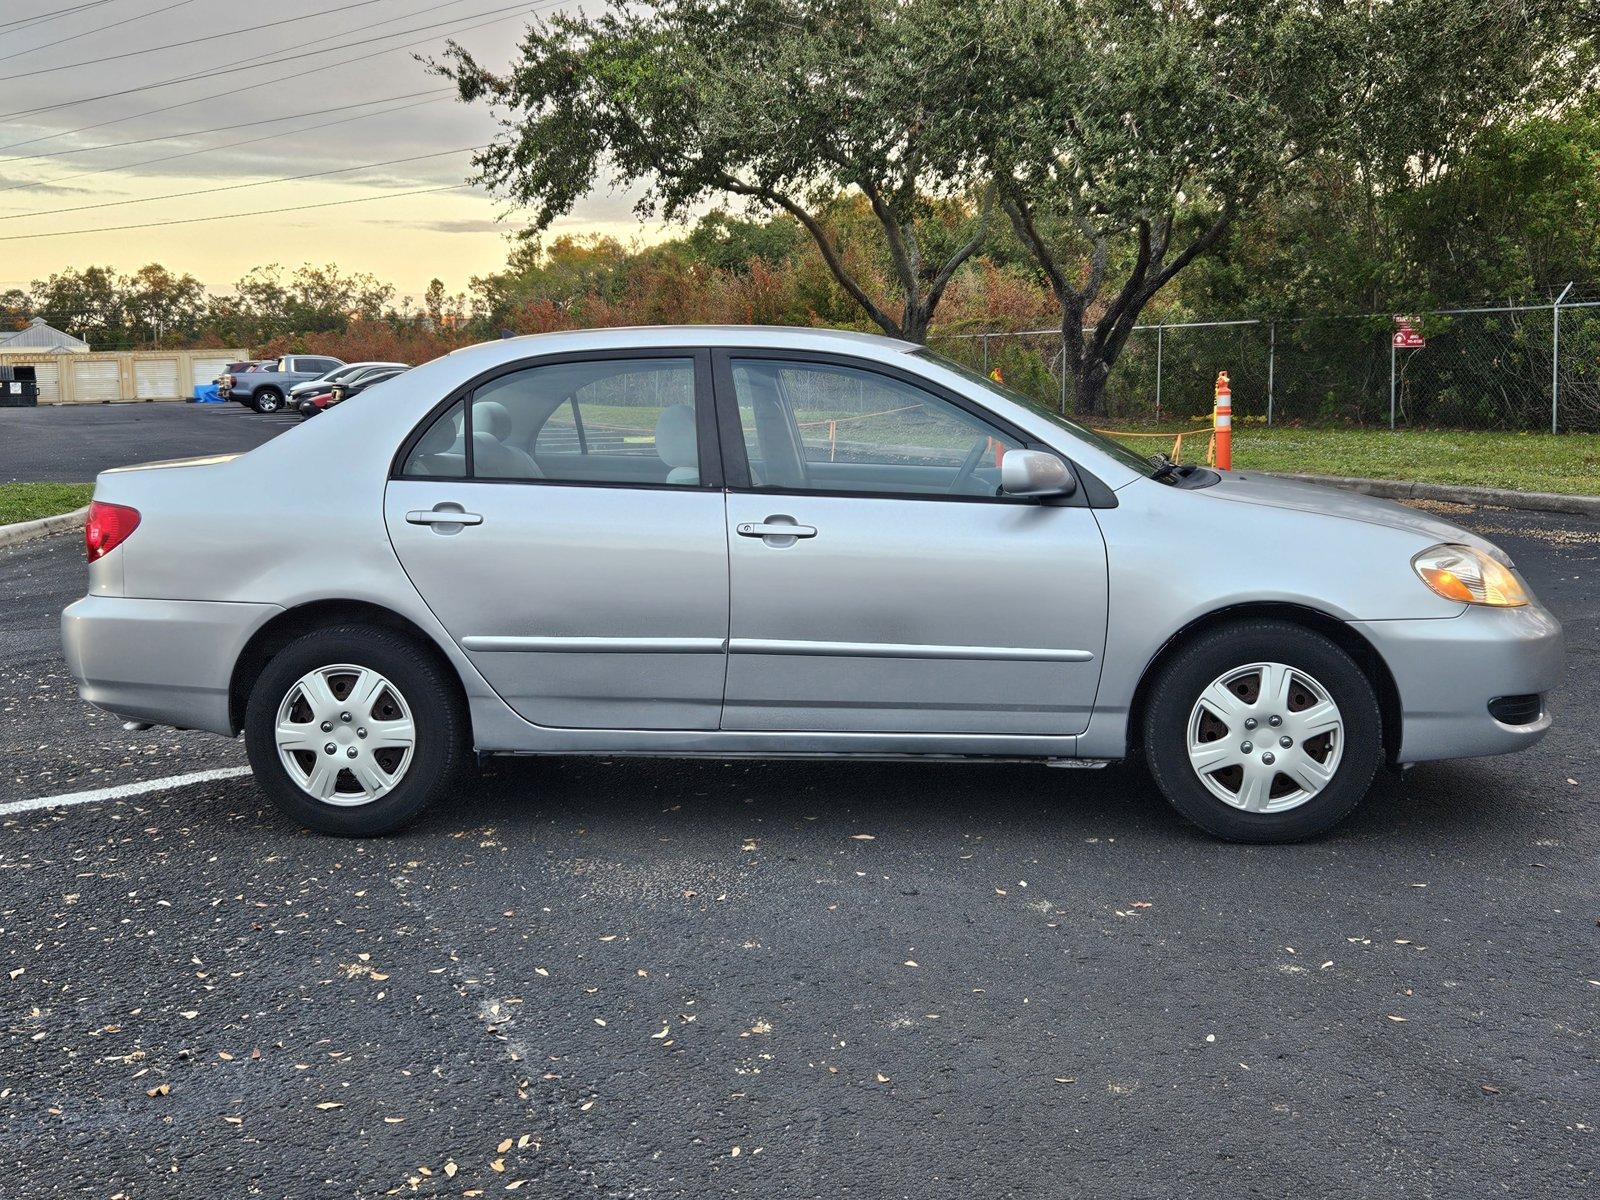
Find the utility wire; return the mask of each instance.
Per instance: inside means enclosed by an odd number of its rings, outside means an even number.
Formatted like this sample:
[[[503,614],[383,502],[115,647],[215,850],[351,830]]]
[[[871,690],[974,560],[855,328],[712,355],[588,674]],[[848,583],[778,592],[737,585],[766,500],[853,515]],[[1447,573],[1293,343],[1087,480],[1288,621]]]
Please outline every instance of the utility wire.
[[[57,215],[231,192],[256,187],[291,183],[401,164],[410,163],[481,150],[483,146],[470,146],[447,150],[272,179],[252,181],[203,189],[191,189],[183,192],[90,204],[71,207],[0,215],[0,221]]]
[[[380,41],[447,26],[452,22],[436,22],[430,24],[315,50],[294,52],[280,57],[242,64],[237,70],[241,73],[330,53],[335,53]],[[101,94],[0,114],[0,120],[9,120],[89,103],[196,81],[196,77],[192,72],[182,76]],[[519,11],[531,12],[538,7],[523,0],[519,3],[477,13],[474,17],[510,14]],[[389,47],[390,51],[405,47]]]
[[[44,184],[55,185],[111,172],[126,171],[270,141],[280,138],[400,112],[426,104],[438,102],[443,97],[437,96],[373,112],[295,128],[261,136],[132,163],[74,173],[57,179],[32,183],[23,183],[0,189],[0,193],[40,186]]]
[[[239,28],[174,43],[118,53],[98,58],[8,74],[7,82],[68,70],[78,69],[169,50],[198,45],[226,38],[233,38],[289,24],[295,24],[317,17],[332,15],[380,3],[389,3],[391,0],[355,0],[341,6],[248,27]]]
[[[410,93],[389,97],[222,126],[171,134],[124,140],[37,154],[14,156],[0,159],[0,166],[43,159],[67,157],[112,148],[121,148],[167,141],[175,141],[246,128],[349,111],[356,108],[413,99],[420,96],[441,96],[454,93],[454,89],[445,88]],[[148,164],[140,163],[110,169],[124,169]],[[15,187],[34,186],[30,184],[20,184]]]
[[[1,242],[149,229],[291,213],[414,196],[434,194],[468,189],[472,185],[459,184],[439,187],[335,201],[248,212],[228,213],[207,217],[178,219],[120,226],[62,231],[55,233],[40,233],[0,236]]]
[[[91,2],[73,5],[42,14],[38,14],[28,17],[18,18],[0,24],[0,32],[16,27],[28,27],[48,22],[62,16],[102,6],[115,0],[91,0]]]
[[[101,25],[88,30],[0,57],[0,62],[5,62],[26,55],[33,55],[45,50],[147,18],[194,2],[194,0],[177,0],[177,2],[105,25]]]
[[[121,116],[56,133],[46,134],[0,146],[0,153],[43,141],[69,137],[76,134],[171,112],[215,99],[211,94],[191,100],[169,105],[127,116]],[[345,67],[398,51],[433,43],[436,37],[430,36],[410,42],[346,59],[339,66]],[[497,15],[481,22],[469,17],[469,23],[443,31],[448,35],[464,33],[499,23],[509,18],[504,15]],[[279,77],[276,82],[280,84],[311,75],[320,74],[328,69],[324,66],[318,66]],[[530,14],[559,0],[545,0],[534,4],[527,10]],[[387,36],[404,36],[399,33]]]

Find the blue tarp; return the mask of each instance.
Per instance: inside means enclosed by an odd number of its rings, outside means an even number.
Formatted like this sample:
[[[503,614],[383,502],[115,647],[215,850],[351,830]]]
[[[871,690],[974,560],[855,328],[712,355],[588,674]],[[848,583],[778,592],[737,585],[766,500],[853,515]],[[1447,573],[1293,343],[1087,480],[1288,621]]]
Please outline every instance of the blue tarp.
[[[194,402],[205,404],[224,403],[223,399],[220,395],[218,386],[214,384],[198,386],[194,389]]]

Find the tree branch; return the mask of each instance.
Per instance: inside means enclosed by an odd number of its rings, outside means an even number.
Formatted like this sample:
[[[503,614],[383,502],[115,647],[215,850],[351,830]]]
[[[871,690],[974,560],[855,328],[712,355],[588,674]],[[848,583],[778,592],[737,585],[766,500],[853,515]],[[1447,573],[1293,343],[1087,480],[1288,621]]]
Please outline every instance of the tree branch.
[[[880,308],[845,268],[837,250],[821,225],[809,211],[788,196],[771,189],[748,185],[730,177],[723,177],[719,182],[720,188],[730,193],[762,200],[782,208],[797,220],[810,234],[830,271],[838,282],[885,333],[895,337],[903,336],[904,328]]]

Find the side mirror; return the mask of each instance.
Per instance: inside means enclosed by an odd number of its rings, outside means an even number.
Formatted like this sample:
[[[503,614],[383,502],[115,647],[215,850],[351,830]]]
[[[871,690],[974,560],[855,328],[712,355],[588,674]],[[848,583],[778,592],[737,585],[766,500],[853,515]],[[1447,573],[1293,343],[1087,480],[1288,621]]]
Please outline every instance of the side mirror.
[[[1065,462],[1053,454],[1040,451],[1013,449],[1004,454],[1001,464],[1001,492],[1006,495],[1020,497],[1043,497],[1070,496],[1077,489],[1077,482],[1071,470]]]

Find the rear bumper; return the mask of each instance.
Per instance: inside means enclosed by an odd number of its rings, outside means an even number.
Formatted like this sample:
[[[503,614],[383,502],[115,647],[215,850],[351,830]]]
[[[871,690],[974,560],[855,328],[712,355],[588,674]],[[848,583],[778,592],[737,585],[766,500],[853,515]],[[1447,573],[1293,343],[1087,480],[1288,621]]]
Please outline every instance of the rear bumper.
[[[1529,747],[1543,738],[1552,724],[1547,702],[1531,723],[1512,725],[1497,720],[1489,712],[1490,702],[1504,696],[1547,695],[1558,683],[1565,656],[1560,622],[1536,603],[1517,609],[1470,608],[1458,618],[1352,622],[1377,649],[1389,667],[1398,688],[1403,716],[1403,733],[1396,760],[1402,763],[1502,754]]]
[[[228,695],[234,666],[252,634],[282,609],[275,605],[138,599],[91,596],[70,605],[62,614],[62,639],[67,664],[83,698],[124,718],[233,735]]]

